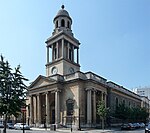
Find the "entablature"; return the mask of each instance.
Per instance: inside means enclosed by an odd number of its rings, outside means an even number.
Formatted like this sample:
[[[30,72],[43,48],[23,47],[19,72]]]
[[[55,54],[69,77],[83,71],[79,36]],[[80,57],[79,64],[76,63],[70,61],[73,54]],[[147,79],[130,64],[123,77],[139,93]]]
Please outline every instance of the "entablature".
[[[113,89],[120,92],[133,97],[137,99],[141,100],[140,96],[129,90],[125,88],[124,87],[114,83],[114,82],[109,81],[108,83],[107,81],[108,86]]]
[[[80,42],[78,40],[71,36],[67,34],[63,31],[59,33],[47,39],[48,40],[44,43],[47,43],[47,46],[50,46],[56,42],[57,42],[62,39],[64,39],[68,41],[72,44],[78,48],[79,48]]]

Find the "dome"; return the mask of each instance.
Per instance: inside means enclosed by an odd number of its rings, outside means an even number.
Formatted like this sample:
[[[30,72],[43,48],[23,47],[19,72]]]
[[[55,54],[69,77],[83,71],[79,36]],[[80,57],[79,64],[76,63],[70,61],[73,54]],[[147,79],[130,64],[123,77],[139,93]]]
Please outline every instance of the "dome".
[[[60,9],[54,19],[54,20],[59,17],[62,16],[69,17],[67,18],[71,19],[68,12],[64,9],[64,5],[61,6],[62,9]]]
[[[60,10],[59,10],[56,16],[69,16],[69,14],[66,10],[62,9]]]

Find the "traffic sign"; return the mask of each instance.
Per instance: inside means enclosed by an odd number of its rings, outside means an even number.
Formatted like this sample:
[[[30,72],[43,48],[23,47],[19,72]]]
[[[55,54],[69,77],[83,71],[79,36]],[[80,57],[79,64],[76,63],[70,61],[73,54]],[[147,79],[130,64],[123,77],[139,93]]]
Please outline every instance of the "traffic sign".
[[[22,107],[21,110],[21,112],[26,112],[26,108],[24,107]]]

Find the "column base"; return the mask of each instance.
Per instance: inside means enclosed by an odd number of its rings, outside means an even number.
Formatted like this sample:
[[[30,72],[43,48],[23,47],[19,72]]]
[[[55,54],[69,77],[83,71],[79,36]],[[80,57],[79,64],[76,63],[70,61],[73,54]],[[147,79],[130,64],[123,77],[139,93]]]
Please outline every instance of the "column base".
[[[58,123],[53,124],[57,127],[55,128],[60,128],[62,126]]]

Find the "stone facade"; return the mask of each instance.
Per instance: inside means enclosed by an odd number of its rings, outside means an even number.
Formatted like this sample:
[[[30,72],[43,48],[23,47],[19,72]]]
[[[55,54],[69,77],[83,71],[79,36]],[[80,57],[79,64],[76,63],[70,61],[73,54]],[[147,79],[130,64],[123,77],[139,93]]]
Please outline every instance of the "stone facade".
[[[46,76],[39,75],[36,80],[32,82],[28,89],[28,97],[27,103],[28,107],[27,112],[27,122],[31,125],[38,127],[43,126],[45,123],[48,127],[51,124],[56,124],[58,127],[63,125],[68,127],[72,124],[74,127],[79,128],[80,126],[85,127],[94,127],[98,125],[100,121],[96,113],[97,109],[97,105],[98,101],[104,101],[105,105],[111,108],[113,112],[115,109],[116,100],[118,97],[118,102],[123,101],[128,104],[130,103],[131,106],[140,106],[141,98],[140,100],[139,96],[126,89],[111,82],[107,82],[106,79],[91,72],[84,73],[80,71],[79,56],[79,47],[80,43],[74,36],[71,29],[72,20],[68,12],[65,10],[63,5],[62,9],[58,11],[57,15],[54,19],[54,23],[55,27],[51,37],[47,39],[46,43],[47,45],[47,57],[46,72]]]
[[[30,108],[29,112],[30,110],[29,116],[30,120],[30,124],[34,124],[35,126],[39,126],[42,124],[46,123],[47,125],[54,124],[60,125],[69,126],[71,122],[71,117],[73,117],[73,123],[75,127],[79,127],[79,117],[80,117],[80,121],[82,126],[95,126],[97,121],[99,121],[99,119],[96,115],[96,110],[97,102],[100,100],[104,100],[106,104],[107,94],[106,81],[105,79],[94,74],[90,72],[86,73],[78,72],[64,76],[58,74],[50,77],[39,76],[32,84],[30,87],[29,92],[29,102]],[[73,114],[69,115],[67,115],[67,101],[69,100],[73,102]],[[79,109],[80,111],[80,116],[79,114]]]
[[[117,106],[122,103],[123,103],[127,106],[132,108],[133,107],[141,107],[141,98],[140,96],[136,94],[131,91],[130,91],[122,86],[120,86],[114,83],[109,81],[108,83],[107,81],[108,87],[108,105],[110,108],[112,112],[114,112],[116,108],[116,106]]]

